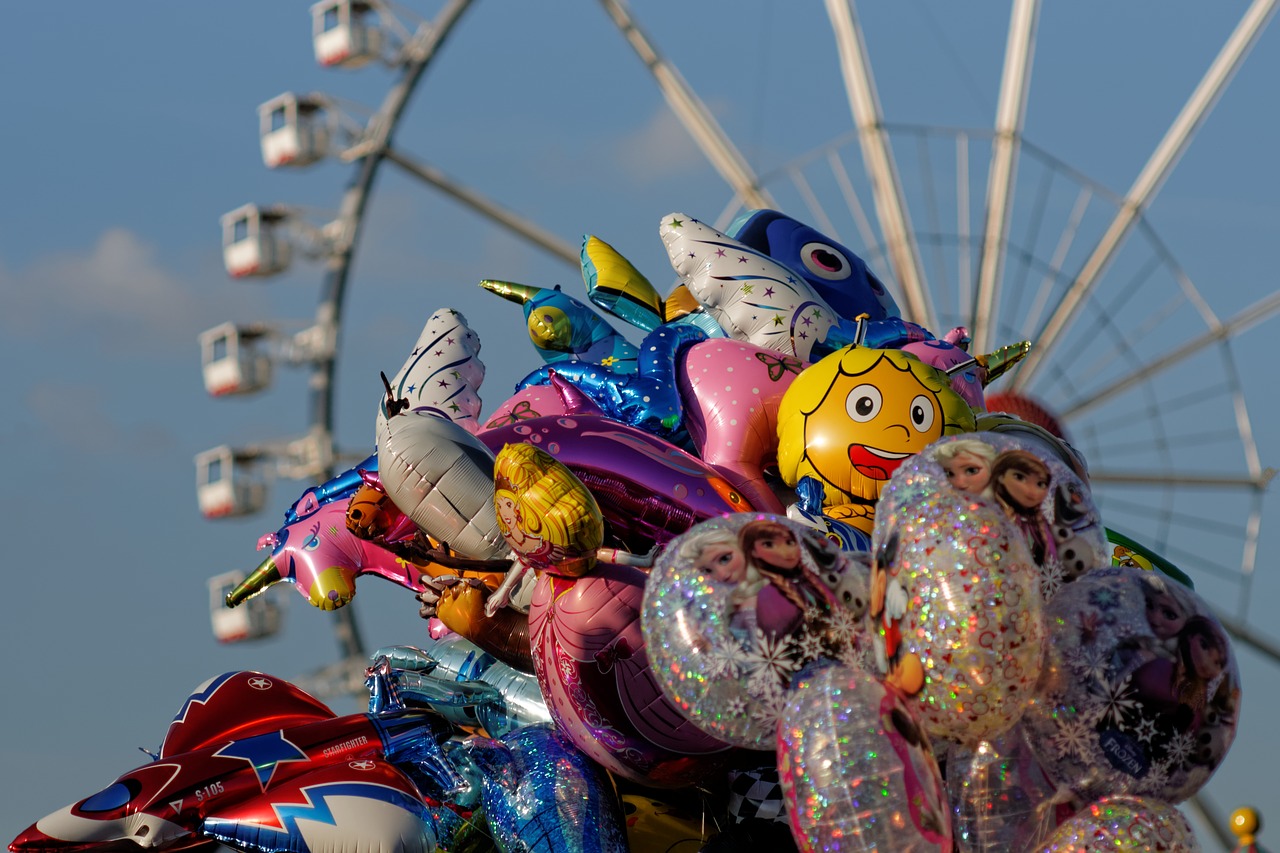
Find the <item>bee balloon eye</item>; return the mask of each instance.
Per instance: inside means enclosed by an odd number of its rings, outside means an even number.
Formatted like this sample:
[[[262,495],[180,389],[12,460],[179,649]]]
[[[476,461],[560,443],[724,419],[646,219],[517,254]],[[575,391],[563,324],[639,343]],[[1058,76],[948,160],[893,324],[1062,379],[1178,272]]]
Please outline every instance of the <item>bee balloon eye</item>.
[[[806,269],[814,275],[820,278],[833,281],[847,279],[851,273],[851,265],[843,253],[829,244],[818,242],[811,242],[804,245],[800,251],[800,257]]]
[[[923,395],[918,395],[911,400],[910,413],[910,420],[915,429],[920,432],[927,432],[933,425],[935,418],[935,412],[934,401]]]
[[[846,401],[846,409],[850,418],[857,422],[865,422],[874,418],[880,411],[883,400],[881,392],[875,385],[861,384],[851,390]]]

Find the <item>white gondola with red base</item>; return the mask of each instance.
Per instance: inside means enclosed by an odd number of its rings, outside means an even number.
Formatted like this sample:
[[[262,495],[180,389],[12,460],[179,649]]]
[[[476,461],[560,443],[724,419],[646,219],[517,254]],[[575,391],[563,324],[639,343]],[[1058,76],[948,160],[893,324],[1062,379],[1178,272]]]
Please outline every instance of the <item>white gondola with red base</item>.
[[[282,208],[261,208],[255,204],[247,204],[222,216],[224,266],[231,277],[267,277],[286,271],[291,261],[291,245],[285,235],[285,222],[289,214]]]
[[[207,392],[214,396],[254,393],[268,386],[272,377],[272,361],[265,349],[270,330],[261,324],[241,326],[228,322],[201,333],[200,338],[203,377]]]
[[[324,101],[317,97],[285,93],[259,106],[261,151],[265,165],[269,168],[284,166],[304,166],[318,161],[327,155],[330,135]]]
[[[266,489],[265,472],[259,464],[259,454],[251,451],[239,451],[224,445],[200,453],[195,458],[197,473],[197,494],[200,511],[207,518],[218,518],[248,515],[258,512],[265,505]]]
[[[327,0],[312,6],[314,51],[317,63],[327,67],[357,68],[379,58],[383,43],[383,33],[380,20],[371,3],[358,0]]]
[[[208,581],[211,625],[215,638],[222,643],[231,643],[266,638],[279,632],[281,625],[281,608],[271,591],[252,597],[235,608],[229,608],[225,605],[226,595],[248,576],[243,571],[232,571],[215,576]]]

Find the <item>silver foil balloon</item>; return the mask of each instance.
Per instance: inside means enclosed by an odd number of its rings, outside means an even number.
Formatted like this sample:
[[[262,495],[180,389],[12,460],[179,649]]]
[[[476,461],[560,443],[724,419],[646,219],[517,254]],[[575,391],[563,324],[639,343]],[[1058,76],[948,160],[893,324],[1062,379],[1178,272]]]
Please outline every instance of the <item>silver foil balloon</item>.
[[[439,712],[452,723],[474,730],[478,726],[491,736],[497,737],[526,725],[549,722],[551,718],[534,675],[522,672],[495,659],[462,637],[454,634],[430,641],[422,648],[399,646],[381,648],[374,653],[368,680],[371,688],[370,710],[375,712],[407,705],[427,706]]]

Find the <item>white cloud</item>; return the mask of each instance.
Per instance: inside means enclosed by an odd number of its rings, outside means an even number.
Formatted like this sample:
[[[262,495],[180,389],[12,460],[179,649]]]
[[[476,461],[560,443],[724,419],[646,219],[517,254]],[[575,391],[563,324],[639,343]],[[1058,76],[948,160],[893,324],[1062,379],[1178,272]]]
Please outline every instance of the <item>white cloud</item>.
[[[710,168],[689,132],[680,122],[672,111],[664,105],[642,127],[619,140],[616,149],[615,159],[618,169],[629,176],[638,184],[650,180],[685,175]]]
[[[159,261],[157,249],[126,228],[108,228],[87,251],[70,250],[43,256],[18,271],[0,267],[0,289],[5,295],[0,320],[7,333],[22,337],[44,339],[65,336],[85,337],[113,349],[170,349],[176,343],[190,349],[193,335],[221,318],[228,305],[229,288],[220,288],[217,295],[167,268]]]

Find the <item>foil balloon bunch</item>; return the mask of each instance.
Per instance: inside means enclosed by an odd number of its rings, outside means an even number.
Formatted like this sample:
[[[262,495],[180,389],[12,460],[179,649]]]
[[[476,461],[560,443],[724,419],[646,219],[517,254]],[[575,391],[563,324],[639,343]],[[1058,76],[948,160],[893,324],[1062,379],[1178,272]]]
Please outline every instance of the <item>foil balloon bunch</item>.
[[[368,670],[369,713],[340,718],[293,686],[259,673],[229,674],[197,688],[169,732],[161,759],[206,764],[213,744],[259,768],[285,764],[293,788],[232,801],[249,788],[228,775],[181,799],[146,768],[36,824],[13,843],[22,851],[117,846],[116,825],[190,846],[210,839],[246,853],[292,850],[714,850],[760,848],[940,851],[1194,850],[1194,840],[1174,805],[1200,789],[1225,756],[1235,732],[1241,684],[1226,633],[1181,573],[1138,543],[1106,529],[1090,491],[1087,462],[1060,436],[1011,415],[987,412],[984,388],[1028,352],[1028,341],[973,355],[963,327],[939,335],[901,318],[892,296],[856,253],[778,211],[747,211],[724,232],[679,212],[662,217],[657,231],[680,283],[664,296],[618,251],[595,235],[584,238],[580,262],[588,300],[638,340],[565,291],[493,279],[480,286],[522,308],[525,333],[542,363],[484,415],[479,333],[454,309],[434,312],[397,373],[385,375],[374,417],[376,452],[355,467],[306,490],[258,545],[270,553],[226,599],[233,607],[284,581],[323,611],[346,606],[367,574],[411,590],[431,639],[380,649]],[[328,807],[333,827],[295,818],[301,796]],[[297,776],[293,748],[323,768]],[[194,797],[199,805],[172,815],[163,806]]]

